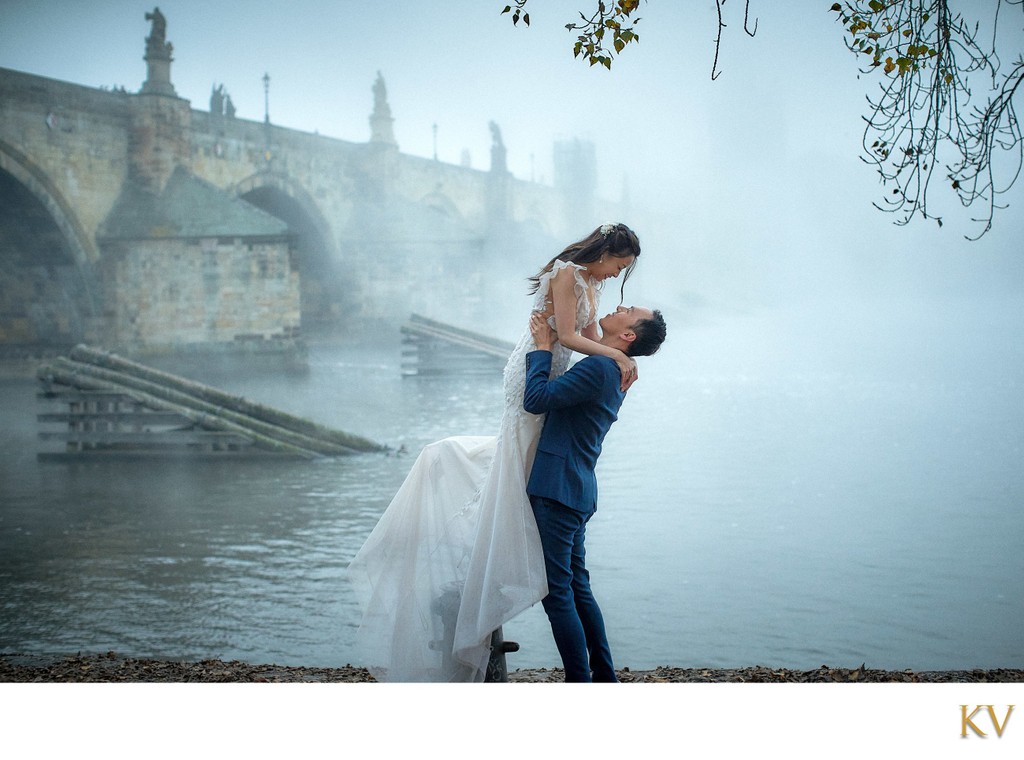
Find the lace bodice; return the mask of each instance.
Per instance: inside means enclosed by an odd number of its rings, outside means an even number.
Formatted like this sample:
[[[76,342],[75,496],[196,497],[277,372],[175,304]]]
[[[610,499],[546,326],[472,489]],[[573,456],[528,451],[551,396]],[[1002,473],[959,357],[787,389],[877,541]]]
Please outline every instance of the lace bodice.
[[[552,281],[561,269],[571,268],[575,279],[574,288],[576,299],[576,318],[575,331],[578,333],[595,321],[597,312],[597,289],[589,286],[583,265],[556,260],[551,271],[541,275],[532,307],[533,311],[545,311],[551,304],[550,290]],[[512,352],[504,370],[505,415],[524,413],[522,407],[525,388],[525,355],[537,348],[528,325]],[[572,351],[556,341],[552,347],[552,376],[558,376],[566,371]],[[551,327],[555,330],[555,319],[553,315],[548,320]]]

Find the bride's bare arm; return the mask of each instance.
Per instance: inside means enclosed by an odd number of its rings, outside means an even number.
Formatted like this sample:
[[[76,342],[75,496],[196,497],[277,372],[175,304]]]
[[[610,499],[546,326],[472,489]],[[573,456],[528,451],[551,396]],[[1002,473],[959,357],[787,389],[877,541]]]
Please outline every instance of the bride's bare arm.
[[[552,299],[558,342],[567,348],[586,355],[603,355],[615,360],[622,374],[622,389],[626,390],[637,377],[636,362],[620,350],[603,345],[596,340],[596,329],[589,331],[595,337],[588,337],[575,331],[577,302],[574,273],[569,266],[558,272],[552,280],[550,293]]]

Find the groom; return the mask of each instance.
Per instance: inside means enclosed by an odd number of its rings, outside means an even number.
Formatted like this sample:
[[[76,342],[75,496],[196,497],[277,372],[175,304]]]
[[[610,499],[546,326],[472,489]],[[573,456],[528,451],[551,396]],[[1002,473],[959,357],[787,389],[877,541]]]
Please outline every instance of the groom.
[[[535,313],[530,322],[537,349],[526,356],[525,411],[536,414],[547,413],[527,486],[543,547],[549,594],[542,600],[564,668],[566,682],[617,682],[600,609],[592,593],[585,563],[585,526],[596,510],[597,490],[595,467],[605,436],[615,419],[625,395],[620,389],[621,373],[614,359],[598,355],[585,357],[559,378],[549,379],[552,345],[556,336],[542,316]],[[619,349],[631,357],[656,353],[666,336],[666,327],[661,312],[640,307],[621,307],[600,320],[603,345]]]

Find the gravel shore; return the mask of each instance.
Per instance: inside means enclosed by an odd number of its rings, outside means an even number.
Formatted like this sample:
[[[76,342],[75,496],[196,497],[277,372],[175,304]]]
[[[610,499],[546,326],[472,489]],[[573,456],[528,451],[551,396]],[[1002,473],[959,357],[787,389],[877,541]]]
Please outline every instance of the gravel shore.
[[[348,665],[336,668],[297,667],[249,664],[237,661],[206,660],[198,662],[183,662],[123,657],[113,652],[102,654],[77,655],[59,658],[9,654],[0,656],[0,682],[71,683],[99,683],[122,682],[147,683],[300,683],[371,683],[376,681],[365,668]],[[650,670],[636,671],[626,668],[617,671],[620,681],[627,683],[979,683],[1024,682],[1024,669],[929,671],[891,671],[866,668],[836,668],[823,665],[817,669],[804,671],[758,666],[728,669],[660,667]],[[527,669],[509,671],[509,683],[547,683],[564,681],[561,669]]]

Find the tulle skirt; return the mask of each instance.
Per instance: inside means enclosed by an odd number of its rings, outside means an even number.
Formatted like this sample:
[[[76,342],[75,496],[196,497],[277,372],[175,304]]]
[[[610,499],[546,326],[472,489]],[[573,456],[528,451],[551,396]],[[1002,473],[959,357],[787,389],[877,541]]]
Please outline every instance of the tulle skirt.
[[[504,416],[498,437],[454,436],[424,447],[400,489],[348,569],[363,615],[356,641],[362,661],[378,680],[396,682],[483,681],[489,657],[491,632],[548,594],[542,547],[525,486],[544,417],[519,410]]]

